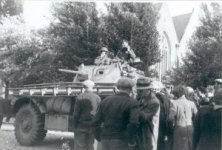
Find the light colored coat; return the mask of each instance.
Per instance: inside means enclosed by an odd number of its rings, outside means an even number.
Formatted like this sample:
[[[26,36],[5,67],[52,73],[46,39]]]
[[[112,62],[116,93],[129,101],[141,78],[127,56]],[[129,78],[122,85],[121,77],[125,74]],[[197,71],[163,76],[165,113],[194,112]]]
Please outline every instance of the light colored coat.
[[[171,101],[172,102],[172,106],[170,110],[170,118],[172,119],[176,119],[175,125],[184,126],[186,126],[193,125],[192,120],[192,118],[196,115],[197,111],[197,109],[195,103],[191,101],[186,99],[185,96],[183,96],[179,98],[179,99]]]
[[[197,112],[197,110],[196,106],[193,102],[186,99],[185,96],[183,96],[178,99],[174,101],[172,101],[172,105],[173,103],[170,113],[170,118],[174,119],[175,121],[174,133],[173,138],[173,150],[191,150],[192,148],[192,144],[193,126],[193,119]]]

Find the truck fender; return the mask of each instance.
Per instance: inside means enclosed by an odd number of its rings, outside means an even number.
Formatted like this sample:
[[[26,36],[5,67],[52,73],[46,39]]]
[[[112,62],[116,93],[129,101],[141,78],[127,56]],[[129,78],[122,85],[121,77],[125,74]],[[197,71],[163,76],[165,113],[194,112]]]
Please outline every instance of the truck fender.
[[[46,111],[46,108],[42,103],[35,99],[33,99],[26,97],[21,97],[23,98],[15,99],[11,99],[12,101],[11,100],[11,104],[13,107],[13,112],[16,114],[19,109],[22,105],[27,104],[31,102],[32,103],[39,109],[41,113],[46,113],[47,109]]]
[[[32,99],[33,102],[38,108],[42,114],[47,112],[46,106],[42,103],[41,102],[41,101],[34,99]]]

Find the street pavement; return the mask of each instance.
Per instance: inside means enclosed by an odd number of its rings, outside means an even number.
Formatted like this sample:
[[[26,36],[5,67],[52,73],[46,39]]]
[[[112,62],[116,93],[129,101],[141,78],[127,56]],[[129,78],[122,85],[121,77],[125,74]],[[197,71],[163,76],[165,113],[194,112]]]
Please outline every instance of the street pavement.
[[[3,124],[1,129],[0,132],[0,150],[60,150],[62,149],[62,145],[64,142],[68,142],[71,147],[72,150],[73,148],[73,140],[74,136],[73,133],[67,132],[57,132],[49,131],[44,141],[40,144],[36,146],[28,147],[21,146],[16,140],[14,133],[14,126],[11,124]]]

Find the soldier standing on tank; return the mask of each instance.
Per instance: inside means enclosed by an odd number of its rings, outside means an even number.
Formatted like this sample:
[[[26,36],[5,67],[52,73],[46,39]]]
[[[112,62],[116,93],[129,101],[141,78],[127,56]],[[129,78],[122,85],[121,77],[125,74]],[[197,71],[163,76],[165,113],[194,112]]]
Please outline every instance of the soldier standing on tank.
[[[101,52],[100,56],[98,56],[95,60],[95,64],[98,65],[109,65],[110,63],[110,59],[108,55],[108,51],[109,52],[107,48],[106,47],[102,47],[100,50]]]
[[[74,121],[74,136],[75,134],[74,141],[74,149],[77,150],[93,150],[94,148],[94,137],[92,131],[92,122],[96,113],[97,109],[98,106],[101,101],[100,97],[92,92],[93,91],[94,83],[94,82],[90,80],[87,80],[83,82],[83,83],[85,91],[77,97],[74,109],[73,119]]]
[[[138,105],[136,100],[131,97],[132,89],[135,85],[133,81],[129,78],[124,77],[119,80],[118,79],[117,87],[119,90],[119,92],[113,95],[106,98],[101,102],[93,124],[94,128],[94,132],[95,136],[98,141],[101,141],[102,146],[102,150],[125,150],[134,149],[136,146],[136,137],[138,121]]]
[[[134,61],[136,57],[135,53],[134,52],[130,47],[127,41],[123,40],[122,44],[122,48],[119,52],[118,50],[117,56],[118,58],[124,61],[124,63],[129,63]]]

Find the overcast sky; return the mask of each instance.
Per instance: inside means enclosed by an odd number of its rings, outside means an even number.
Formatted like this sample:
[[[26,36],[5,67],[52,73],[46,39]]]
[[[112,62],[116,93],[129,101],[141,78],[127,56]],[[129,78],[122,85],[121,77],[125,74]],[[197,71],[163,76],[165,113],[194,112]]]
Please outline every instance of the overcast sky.
[[[50,16],[50,0],[25,0],[24,3],[24,15],[27,25],[27,26],[37,28],[44,27],[42,26],[48,25]],[[169,10],[172,16],[174,16],[191,12],[193,8],[198,6],[201,2],[202,1],[162,1],[168,4]],[[104,10],[105,9],[104,5],[104,1],[96,1],[97,5],[100,10]],[[160,3],[161,1],[152,1],[155,2]]]

